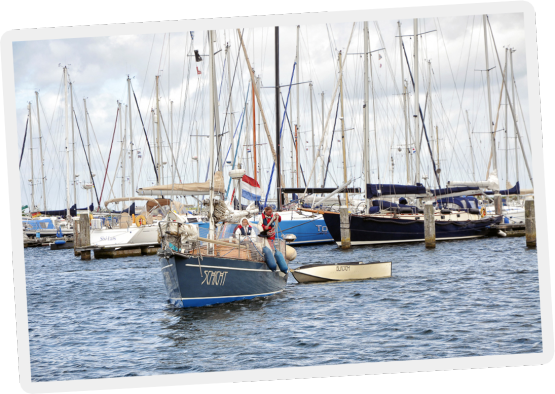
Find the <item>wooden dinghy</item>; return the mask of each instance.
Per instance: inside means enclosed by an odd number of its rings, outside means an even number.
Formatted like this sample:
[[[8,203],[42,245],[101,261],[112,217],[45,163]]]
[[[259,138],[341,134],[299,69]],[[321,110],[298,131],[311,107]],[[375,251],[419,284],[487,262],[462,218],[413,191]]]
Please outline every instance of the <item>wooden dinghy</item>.
[[[392,262],[345,262],[347,263],[325,264],[317,264],[305,265],[290,271],[296,280],[300,283],[309,283],[315,282],[338,281],[359,280],[387,278],[392,276]]]

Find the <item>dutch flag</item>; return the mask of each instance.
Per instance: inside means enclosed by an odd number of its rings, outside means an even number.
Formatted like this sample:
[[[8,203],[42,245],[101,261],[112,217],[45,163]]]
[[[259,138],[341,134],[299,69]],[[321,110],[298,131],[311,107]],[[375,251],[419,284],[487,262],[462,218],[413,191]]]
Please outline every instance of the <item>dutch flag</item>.
[[[250,201],[260,201],[262,196],[262,190],[258,182],[252,178],[244,174],[241,181],[242,197],[243,198]]]

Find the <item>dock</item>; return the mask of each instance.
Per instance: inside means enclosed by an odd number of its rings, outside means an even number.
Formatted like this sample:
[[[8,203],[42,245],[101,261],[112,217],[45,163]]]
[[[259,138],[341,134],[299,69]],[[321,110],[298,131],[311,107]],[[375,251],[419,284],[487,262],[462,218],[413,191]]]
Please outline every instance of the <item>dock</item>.
[[[78,252],[82,256],[89,256],[92,251],[95,259],[128,257],[148,255],[153,255],[157,253],[160,246],[160,244],[123,244],[121,245],[99,246],[95,245],[91,245],[83,247],[76,247],[74,251]],[[89,253],[82,253],[87,252]]]
[[[525,224],[523,223],[520,223],[516,224],[499,224],[490,226],[494,229],[502,231],[506,234],[507,237],[516,237],[525,236]]]

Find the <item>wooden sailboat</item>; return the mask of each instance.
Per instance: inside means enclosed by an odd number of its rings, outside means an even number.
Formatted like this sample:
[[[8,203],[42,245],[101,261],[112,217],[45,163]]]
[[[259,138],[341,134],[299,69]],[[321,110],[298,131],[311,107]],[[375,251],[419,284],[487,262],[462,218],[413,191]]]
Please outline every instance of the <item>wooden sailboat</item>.
[[[261,240],[254,236],[234,242],[231,236],[235,231],[236,224],[225,224],[219,227],[216,233],[215,222],[214,177],[215,170],[214,151],[214,134],[219,134],[219,124],[214,117],[218,114],[213,50],[214,32],[209,30],[210,54],[210,125],[216,125],[209,137],[210,164],[209,177],[209,216],[210,224],[207,238],[199,238],[197,226],[168,219],[160,224],[161,249],[158,254],[164,281],[170,302],[177,307],[195,307],[230,302],[275,294],[284,290],[287,282],[289,269],[285,259],[285,241],[278,239],[273,241]]]

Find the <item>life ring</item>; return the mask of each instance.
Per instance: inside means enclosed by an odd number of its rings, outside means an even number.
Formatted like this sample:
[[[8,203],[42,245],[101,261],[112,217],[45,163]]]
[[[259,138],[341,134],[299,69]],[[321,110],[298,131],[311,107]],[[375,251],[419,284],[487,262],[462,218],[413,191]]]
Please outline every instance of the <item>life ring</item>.
[[[480,211],[481,213],[481,217],[485,217],[486,215],[486,208],[483,206],[482,206]]]
[[[146,219],[144,215],[139,215],[135,217],[135,224],[139,227],[145,224],[146,224]]]

